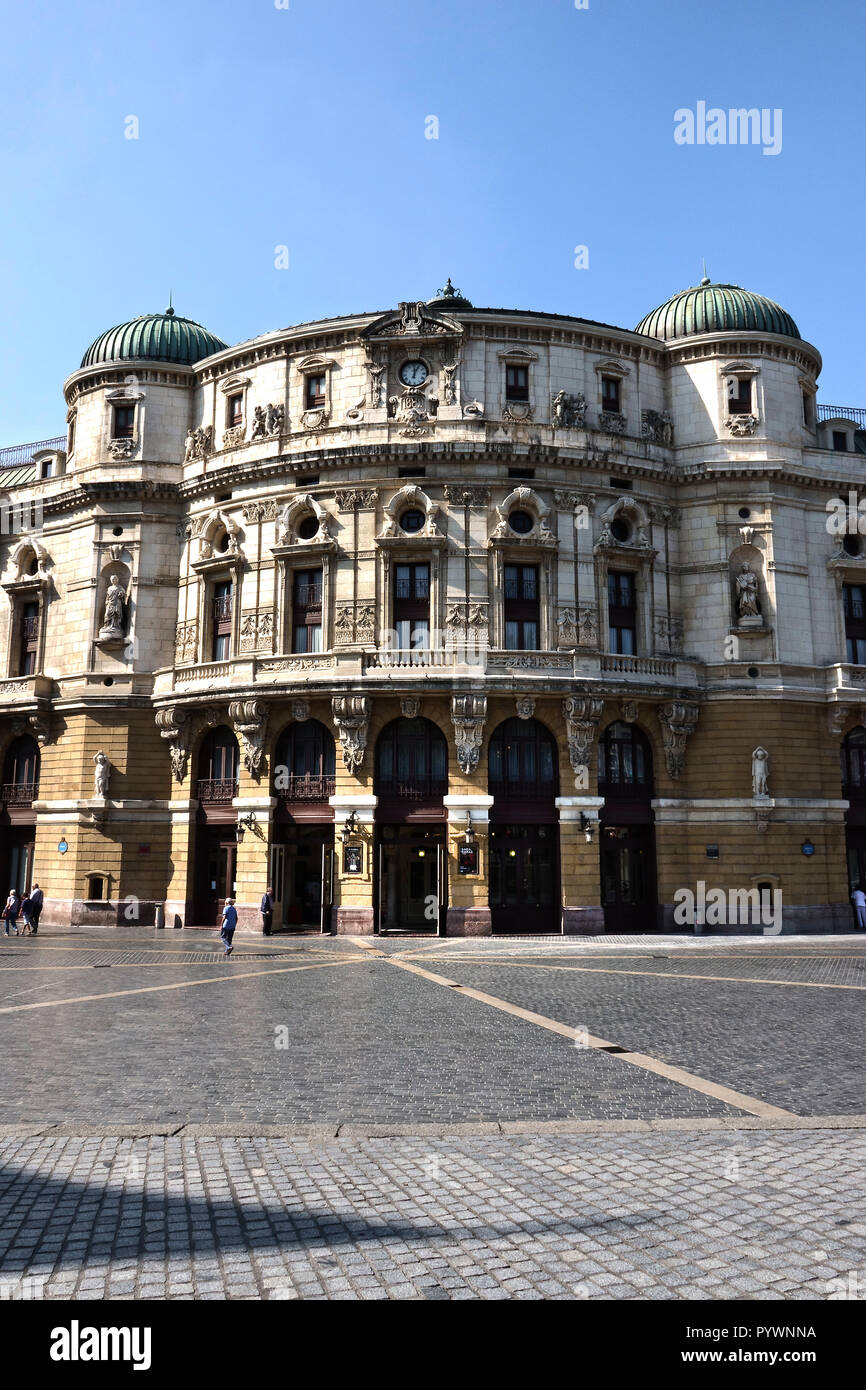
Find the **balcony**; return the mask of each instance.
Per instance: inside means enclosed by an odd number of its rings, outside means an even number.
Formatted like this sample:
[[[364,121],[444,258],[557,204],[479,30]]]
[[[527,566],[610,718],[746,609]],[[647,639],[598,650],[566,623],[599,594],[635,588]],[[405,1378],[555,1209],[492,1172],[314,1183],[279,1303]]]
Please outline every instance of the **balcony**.
[[[818,422],[830,419],[847,419],[856,423],[859,429],[866,430],[866,408],[850,407],[838,407],[829,405],[817,404],[817,418]]]
[[[2,783],[2,794],[0,794],[0,800],[6,807],[29,807],[38,796],[39,786],[38,782]]]
[[[672,659],[618,654],[602,654],[601,659],[601,670],[603,674],[630,675],[670,678],[677,677],[677,661]]]
[[[224,779],[199,779],[196,788],[196,795],[201,804],[210,806],[219,805],[223,806],[230,805],[238,793],[238,780]]]
[[[290,774],[287,779],[287,785],[275,787],[275,795],[279,800],[289,802],[305,801],[322,802],[326,801],[335,794],[336,779],[334,775],[315,776],[308,774]]]

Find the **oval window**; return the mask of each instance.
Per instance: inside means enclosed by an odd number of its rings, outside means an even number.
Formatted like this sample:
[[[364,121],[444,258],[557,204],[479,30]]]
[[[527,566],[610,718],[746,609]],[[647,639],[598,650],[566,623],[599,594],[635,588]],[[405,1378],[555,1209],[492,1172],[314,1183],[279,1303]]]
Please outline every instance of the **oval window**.
[[[533,528],[534,523],[533,518],[529,513],[523,510],[514,510],[509,515],[508,522],[511,529],[518,534],[528,534]]]
[[[319,527],[319,523],[316,515],[307,515],[300,522],[297,529],[297,533],[300,539],[305,540],[310,540],[318,533]]]
[[[400,519],[400,524],[403,531],[411,534],[416,533],[422,530],[425,524],[425,515],[421,510],[415,509],[410,509],[403,513]]]
[[[618,516],[611,524],[611,533],[615,540],[621,543],[627,542],[631,535],[631,529],[628,523]]]

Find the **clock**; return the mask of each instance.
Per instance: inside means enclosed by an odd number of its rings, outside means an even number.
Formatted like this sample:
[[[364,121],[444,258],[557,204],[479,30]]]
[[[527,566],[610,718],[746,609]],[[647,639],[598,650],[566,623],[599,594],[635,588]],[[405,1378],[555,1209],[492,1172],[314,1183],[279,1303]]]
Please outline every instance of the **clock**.
[[[428,376],[428,370],[424,362],[420,360],[409,360],[402,365],[399,371],[399,378],[404,385],[417,387],[423,384]]]

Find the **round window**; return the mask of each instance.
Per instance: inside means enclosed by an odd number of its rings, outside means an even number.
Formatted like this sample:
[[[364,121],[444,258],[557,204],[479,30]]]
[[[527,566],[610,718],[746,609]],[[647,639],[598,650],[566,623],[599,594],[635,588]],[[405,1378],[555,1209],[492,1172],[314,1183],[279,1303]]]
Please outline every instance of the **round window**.
[[[38,569],[38,562],[36,554],[32,553],[28,558],[24,566],[24,573],[28,576],[36,576]]]
[[[615,540],[621,543],[627,542],[631,535],[631,529],[627,522],[618,516],[611,524],[611,533]]]
[[[855,534],[846,534],[843,539],[842,545],[845,552],[850,556],[856,556],[860,554],[860,537]]]
[[[310,540],[318,533],[319,527],[318,518],[314,515],[307,515],[300,522],[297,529],[297,533],[300,539],[305,540]]]
[[[741,519],[747,519],[751,516],[751,512],[749,508],[745,507],[740,507],[738,514]]]
[[[420,532],[424,527],[426,518],[424,512],[418,509],[411,509],[404,512],[400,519],[400,525],[403,531],[411,534]]]
[[[229,536],[227,531],[224,531],[220,536],[216,543],[216,550],[221,553],[225,553],[229,547]]]
[[[532,515],[523,510],[514,510],[509,514],[508,521],[510,527],[516,534],[527,534],[533,529],[534,521]]]

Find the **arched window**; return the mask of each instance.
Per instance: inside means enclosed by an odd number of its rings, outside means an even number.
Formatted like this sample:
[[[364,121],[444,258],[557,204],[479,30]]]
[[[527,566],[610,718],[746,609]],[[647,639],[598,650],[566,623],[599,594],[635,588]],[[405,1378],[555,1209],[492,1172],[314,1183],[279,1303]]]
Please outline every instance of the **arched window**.
[[[620,721],[608,726],[599,742],[598,755],[598,775],[599,793],[607,798],[642,800],[652,798],[653,792],[652,754],[647,738],[636,725]]]
[[[841,770],[844,797],[852,801],[866,801],[866,729],[859,726],[850,731],[843,741],[841,749]]]
[[[511,718],[500,724],[491,737],[488,757],[489,791],[495,798],[535,800],[556,797],[559,789],[557,748],[553,736],[546,727],[534,719],[526,720]]]
[[[2,801],[9,805],[28,805],[38,797],[40,757],[37,741],[30,736],[24,735],[14,740],[7,751],[4,766]]]
[[[227,726],[221,726],[208,733],[203,742],[199,753],[197,794],[200,801],[207,803],[229,803],[237,796],[238,780],[238,743],[232,731]]]
[[[284,800],[302,800],[325,801],[334,794],[336,761],[335,742],[329,730],[319,720],[310,719],[288,725],[277,741],[273,771],[274,794]]]
[[[376,773],[374,791],[380,796],[405,800],[423,800],[441,796],[447,791],[447,745],[442,732],[430,721],[424,718],[407,719],[401,718],[390,722],[381,732],[376,746]]]

